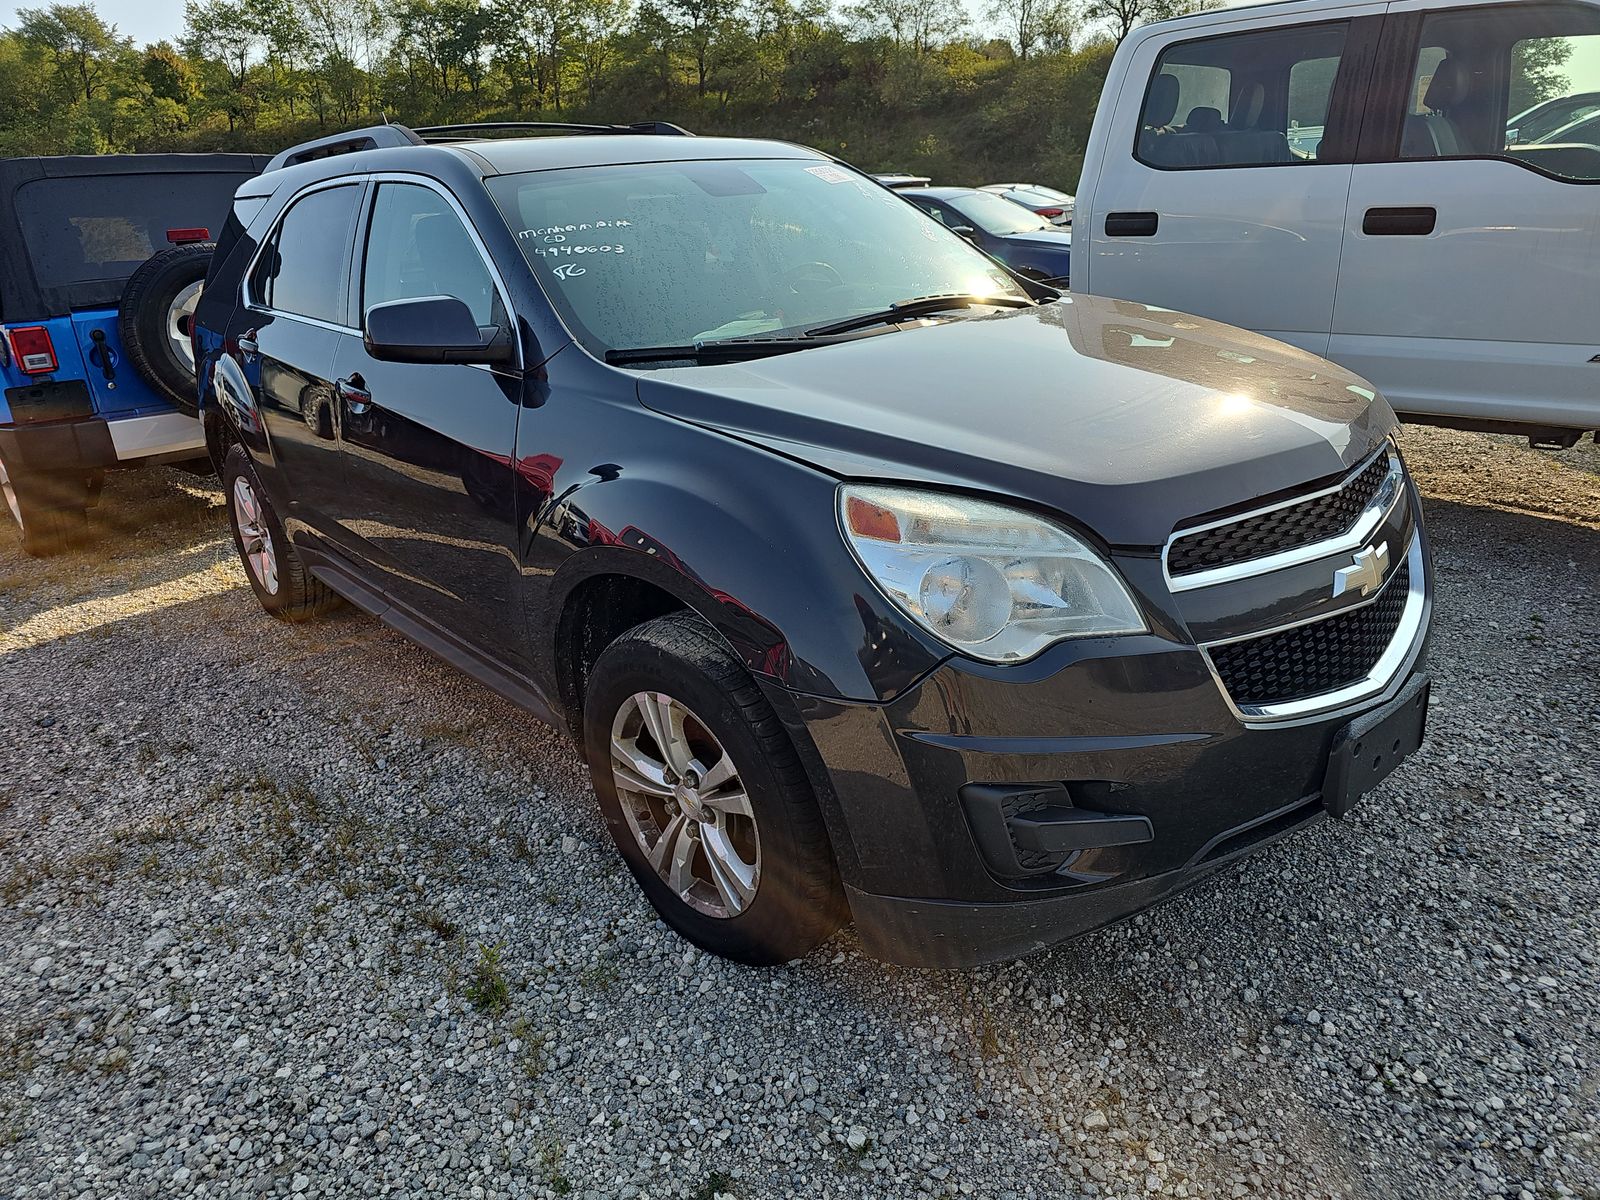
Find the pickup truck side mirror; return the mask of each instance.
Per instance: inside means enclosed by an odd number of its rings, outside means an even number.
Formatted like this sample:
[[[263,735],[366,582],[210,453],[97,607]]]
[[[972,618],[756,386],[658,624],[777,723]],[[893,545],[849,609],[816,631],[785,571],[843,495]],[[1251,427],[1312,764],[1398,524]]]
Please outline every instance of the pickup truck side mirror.
[[[367,352],[376,360],[406,363],[458,363],[508,367],[514,365],[514,349],[507,331],[498,327],[480,329],[466,304],[456,297],[434,296],[413,299],[397,300],[373,306],[366,313],[364,342]]]

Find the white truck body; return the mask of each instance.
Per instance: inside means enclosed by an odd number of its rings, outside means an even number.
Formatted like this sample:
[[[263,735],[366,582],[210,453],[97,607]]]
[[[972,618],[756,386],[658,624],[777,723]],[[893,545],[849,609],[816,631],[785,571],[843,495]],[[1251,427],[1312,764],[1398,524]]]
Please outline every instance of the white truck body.
[[[1517,428],[1546,435],[1600,429],[1600,116],[1593,115],[1600,79],[1600,0],[1338,2],[1290,0],[1200,14],[1139,28],[1124,41],[1113,62],[1087,147],[1075,221],[1073,289],[1189,311],[1264,333],[1330,358],[1368,378],[1405,415],[1471,427]],[[1525,143],[1516,125],[1535,105],[1552,132]]]

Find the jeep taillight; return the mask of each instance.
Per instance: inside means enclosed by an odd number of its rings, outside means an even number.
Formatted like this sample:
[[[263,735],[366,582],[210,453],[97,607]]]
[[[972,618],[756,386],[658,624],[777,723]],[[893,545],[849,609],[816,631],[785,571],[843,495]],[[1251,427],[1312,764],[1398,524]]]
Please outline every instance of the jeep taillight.
[[[52,373],[58,369],[58,361],[49,332],[44,326],[27,326],[13,328],[7,331],[13,358],[21,372],[31,375]]]

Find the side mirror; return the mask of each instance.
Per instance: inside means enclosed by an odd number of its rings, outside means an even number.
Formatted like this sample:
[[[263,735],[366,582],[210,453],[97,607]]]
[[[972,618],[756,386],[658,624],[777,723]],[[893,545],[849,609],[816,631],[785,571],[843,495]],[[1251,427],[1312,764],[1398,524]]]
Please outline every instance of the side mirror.
[[[476,323],[467,305],[456,297],[436,296],[388,302],[374,306],[366,311],[364,346],[373,359],[392,362],[480,364],[505,367],[514,364],[514,352],[508,332],[497,327],[486,334]]]
[[[951,231],[965,238],[971,239],[976,236],[976,231],[972,226],[966,225],[951,226]]]

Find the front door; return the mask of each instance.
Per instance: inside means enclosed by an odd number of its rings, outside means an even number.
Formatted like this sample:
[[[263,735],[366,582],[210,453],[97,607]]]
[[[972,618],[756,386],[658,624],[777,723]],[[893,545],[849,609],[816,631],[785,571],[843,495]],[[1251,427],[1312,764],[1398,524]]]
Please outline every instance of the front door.
[[[1344,227],[1345,206],[1365,90],[1384,5],[1358,4],[1339,9],[1339,19],[1311,23],[1254,12],[1246,31],[1199,36],[1179,30],[1146,38],[1135,50],[1111,119],[1105,156],[1092,190],[1092,212],[1078,212],[1074,286],[1094,293],[1190,312],[1256,330],[1322,354],[1327,349]]]
[[[369,355],[360,336],[352,332],[341,339],[336,364],[335,393],[344,466],[336,513],[343,531],[394,599],[441,630],[511,665],[521,665],[524,655],[516,599],[519,574],[513,461],[522,385],[521,374],[472,365],[383,362]],[[450,295],[468,304],[481,328],[508,324],[508,308],[478,240],[463,215],[446,195],[427,184],[396,179],[375,183],[358,252],[359,313],[388,301]]]
[[[1585,3],[1521,3],[1429,11],[1411,1],[1394,5],[1384,42],[1397,47],[1387,84],[1380,78],[1374,93],[1390,96],[1354,170],[1329,356],[1370,378],[1400,411],[1595,428],[1600,420],[1600,266],[1600,103],[1600,7]]]

